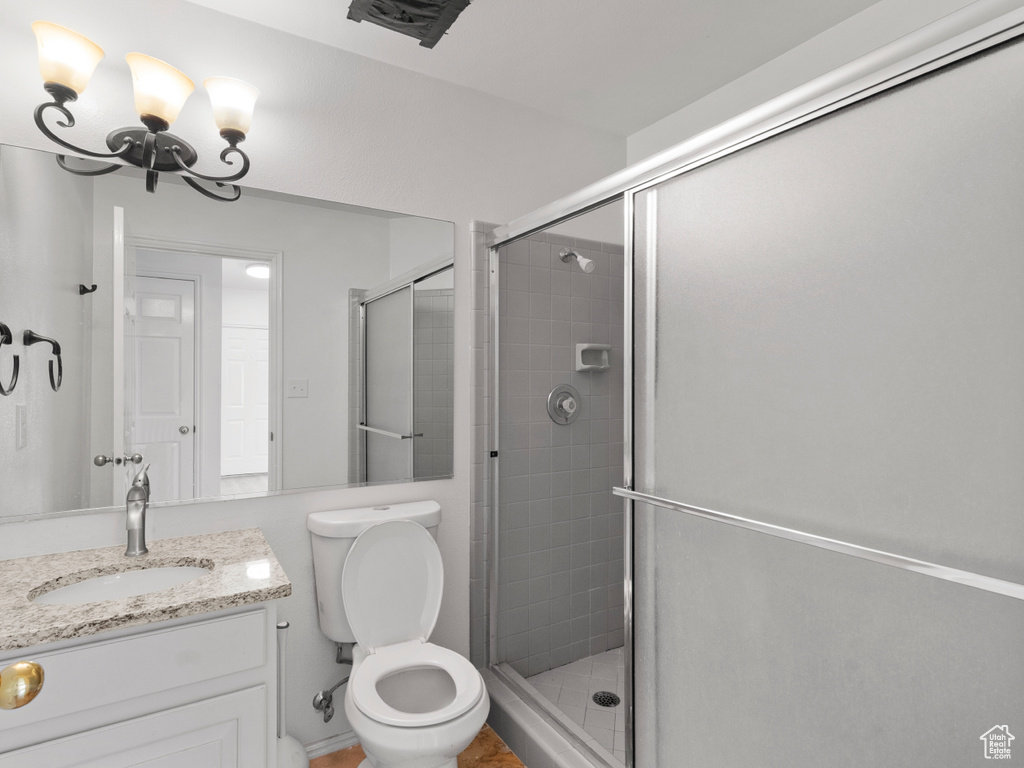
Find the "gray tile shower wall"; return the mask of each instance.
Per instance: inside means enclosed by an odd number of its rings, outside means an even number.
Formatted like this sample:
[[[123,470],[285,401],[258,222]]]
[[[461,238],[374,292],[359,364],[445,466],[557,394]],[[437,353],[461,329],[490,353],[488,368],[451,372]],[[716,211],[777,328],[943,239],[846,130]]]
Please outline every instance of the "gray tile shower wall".
[[[421,435],[414,440],[414,478],[424,478],[451,474],[453,470],[453,376],[454,290],[448,289],[416,289],[414,296],[414,433]]]
[[[532,675],[623,644],[622,506],[612,500],[611,487],[622,482],[623,249],[619,246],[543,233],[501,248],[499,305],[501,324],[500,355],[500,606],[498,632],[498,660],[510,663],[522,676]],[[547,414],[546,399],[551,389],[558,384],[571,384],[581,395],[580,415],[570,425],[556,425]],[[575,345],[588,342],[611,345],[609,371],[576,372]],[[586,274],[574,263],[562,263],[557,252],[568,245],[596,263],[593,273]]]

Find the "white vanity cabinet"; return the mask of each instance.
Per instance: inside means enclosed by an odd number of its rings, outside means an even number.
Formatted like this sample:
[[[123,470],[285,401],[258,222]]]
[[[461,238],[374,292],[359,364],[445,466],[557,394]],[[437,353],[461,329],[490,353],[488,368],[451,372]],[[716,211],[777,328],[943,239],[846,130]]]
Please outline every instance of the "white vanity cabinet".
[[[0,667],[17,660],[37,661],[44,668],[44,688],[34,700],[17,710],[0,710],[0,768],[249,768],[276,768],[275,704],[276,698],[275,608],[272,603],[228,610],[15,651],[0,652]]]

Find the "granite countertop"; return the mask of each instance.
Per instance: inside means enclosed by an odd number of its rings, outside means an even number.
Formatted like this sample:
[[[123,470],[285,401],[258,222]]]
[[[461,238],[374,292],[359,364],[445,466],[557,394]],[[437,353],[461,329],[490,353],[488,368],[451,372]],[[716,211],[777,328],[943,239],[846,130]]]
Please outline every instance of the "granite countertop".
[[[291,584],[259,528],[152,541],[147,555],[129,558],[124,555],[124,545],[0,561],[0,651],[26,647],[281,598],[291,594]],[[211,569],[209,574],[167,589],[138,596],[77,605],[50,605],[31,602],[38,595],[94,577],[123,571],[168,566],[197,566]]]

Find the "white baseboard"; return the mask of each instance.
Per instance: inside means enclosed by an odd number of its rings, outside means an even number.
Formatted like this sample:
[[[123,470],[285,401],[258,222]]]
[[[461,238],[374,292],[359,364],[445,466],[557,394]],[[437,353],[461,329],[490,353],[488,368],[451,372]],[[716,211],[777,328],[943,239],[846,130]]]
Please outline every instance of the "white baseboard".
[[[357,736],[351,731],[334,736],[309,744],[303,744],[310,759],[318,757],[338,751],[355,745],[359,743]]]

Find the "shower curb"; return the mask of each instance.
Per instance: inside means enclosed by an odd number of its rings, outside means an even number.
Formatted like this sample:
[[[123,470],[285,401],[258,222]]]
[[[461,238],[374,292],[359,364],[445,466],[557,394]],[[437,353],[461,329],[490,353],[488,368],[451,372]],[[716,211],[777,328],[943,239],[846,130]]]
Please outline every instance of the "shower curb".
[[[574,723],[561,721],[556,726],[553,719],[535,710],[489,669],[481,669],[491,701],[491,708],[487,721],[498,735],[529,768],[595,768],[595,764],[559,731],[558,727],[570,729],[574,736],[582,736],[589,748],[593,749],[604,758],[607,764],[612,766],[620,764],[616,759]],[[525,680],[524,687],[532,688]]]

